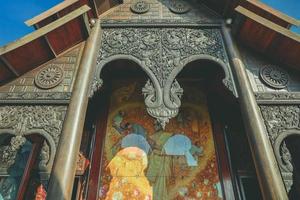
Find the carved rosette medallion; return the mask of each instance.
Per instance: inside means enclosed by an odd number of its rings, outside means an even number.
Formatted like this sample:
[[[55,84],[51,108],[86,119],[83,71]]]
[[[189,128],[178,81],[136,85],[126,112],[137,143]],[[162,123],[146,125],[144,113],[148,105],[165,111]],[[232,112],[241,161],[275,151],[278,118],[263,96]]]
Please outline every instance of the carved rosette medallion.
[[[267,85],[273,88],[277,89],[281,89],[286,87],[289,81],[289,77],[287,72],[280,68],[276,66],[272,66],[264,66],[260,71],[260,76],[263,82]]]
[[[63,79],[63,73],[64,73],[62,68],[56,65],[50,64],[39,71],[37,75],[35,77],[35,83],[39,88],[44,89],[50,89],[55,87],[61,83]]]
[[[149,3],[145,2],[147,1],[140,0],[135,1],[133,4],[132,4],[130,8],[132,12],[139,14],[141,14],[145,13],[149,11],[150,7]]]
[[[191,8],[190,6],[186,1],[182,0],[175,0],[171,1],[169,8],[170,10],[171,11],[177,14],[183,14],[188,12]]]

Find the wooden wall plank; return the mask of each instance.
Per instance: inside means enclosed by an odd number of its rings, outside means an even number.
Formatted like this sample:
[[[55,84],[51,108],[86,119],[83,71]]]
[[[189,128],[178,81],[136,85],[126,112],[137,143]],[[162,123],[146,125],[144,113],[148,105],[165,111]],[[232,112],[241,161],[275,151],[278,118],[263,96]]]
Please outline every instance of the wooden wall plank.
[[[14,68],[19,74],[22,74],[28,71],[49,60],[53,58],[55,58],[54,57],[46,42],[43,38],[39,38],[18,48],[4,55],[2,55]]]

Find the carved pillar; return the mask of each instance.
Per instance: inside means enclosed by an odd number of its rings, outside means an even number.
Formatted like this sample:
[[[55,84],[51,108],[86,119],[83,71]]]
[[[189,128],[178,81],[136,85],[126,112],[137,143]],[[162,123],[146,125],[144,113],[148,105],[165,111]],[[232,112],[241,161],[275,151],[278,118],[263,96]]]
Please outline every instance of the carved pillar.
[[[80,147],[84,123],[88,102],[90,85],[93,78],[93,74],[95,70],[96,63],[96,54],[99,48],[100,40],[100,22],[98,21],[92,31],[86,43],[76,79],[72,95],[65,120],[61,136],[57,150],[49,183],[47,199],[52,200],[67,200],[71,199],[72,192],[75,174],[76,172],[76,162]]]
[[[251,150],[260,186],[262,192],[263,198],[268,200],[271,199],[277,200],[278,199],[283,200],[288,199],[287,195],[282,178],[281,179],[280,172],[272,147],[268,137],[266,128],[263,121],[261,113],[258,106],[248,77],[246,72],[245,67],[232,40],[231,36],[227,28],[223,25],[223,33],[229,56],[231,60],[232,65],[238,92],[239,98],[239,102],[241,109],[249,143]]]

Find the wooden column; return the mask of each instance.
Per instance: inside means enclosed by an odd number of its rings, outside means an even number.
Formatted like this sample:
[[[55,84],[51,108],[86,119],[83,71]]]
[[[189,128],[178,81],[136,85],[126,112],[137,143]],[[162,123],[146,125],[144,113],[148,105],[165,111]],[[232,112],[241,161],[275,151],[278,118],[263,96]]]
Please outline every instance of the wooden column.
[[[63,127],[52,170],[48,188],[47,197],[48,200],[67,200],[71,199],[72,192],[75,174],[76,172],[76,164],[78,155],[80,148],[81,141],[86,114],[90,85],[93,79],[96,63],[96,58],[100,43],[100,23],[98,20],[93,28],[90,35],[86,42],[84,50],[74,86],[72,95],[66,116]]]
[[[223,25],[223,34],[227,49],[229,55],[238,93],[239,97],[239,103],[243,117],[243,119],[246,130],[248,140],[251,150],[262,194],[265,200],[286,200],[288,199],[284,184],[280,174],[280,172],[272,147],[268,137],[267,132],[260,110],[258,106],[248,77],[246,71],[246,69],[240,57],[237,49],[233,41],[228,28]]]

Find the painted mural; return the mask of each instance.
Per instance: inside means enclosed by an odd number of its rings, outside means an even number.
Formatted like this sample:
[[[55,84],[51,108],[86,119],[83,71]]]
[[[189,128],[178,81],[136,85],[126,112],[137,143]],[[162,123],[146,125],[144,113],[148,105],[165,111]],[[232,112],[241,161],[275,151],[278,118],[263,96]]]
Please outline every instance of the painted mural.
[[[148,115],[144,105],[143,98],[141,92],[144,82],[131,82],[121,81],[113,84],[113,92],[110,102],[110,109],[108,118],[107,131],[105,138],[102,160],[101,186],[99,189],[99,200],[178,200],[182,199],[186,200],[203,199],[222,199],[222,192],[219,178],[211,124],[206,101],[206,97],[200,89],[194,86],[198,84],[186,82],[181,84],[184,89],[183,104],[177,117],[171,120],[163,131],[154,119]]]

